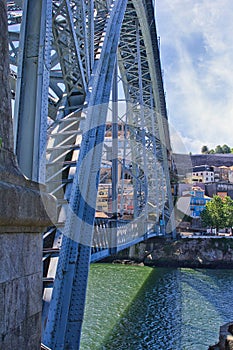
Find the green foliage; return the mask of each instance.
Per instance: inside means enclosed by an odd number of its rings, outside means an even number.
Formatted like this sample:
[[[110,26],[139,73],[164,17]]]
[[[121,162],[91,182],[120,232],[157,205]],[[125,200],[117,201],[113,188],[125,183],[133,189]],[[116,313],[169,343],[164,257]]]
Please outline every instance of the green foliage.
[[[202,145],[201,152],[203,154],[226,154],[233,153],[233,148],[230,148],[228,145],[224,144],[223,146],[219,145],[216,146],[215,149],[211,149],[209,150],[208,146],[204,145],[203,147]]]
[[[218,145],[217,145],[215,149],[215,153],[219,154],[217,153],[223,153],[223,151],[222,146]]]
[[[225,154],[231,153],[231,148],[227,145],[225,143],[222,147],[222,148],[223,153],[227,153]]]
[[[207,154],[209,151],[208,147],[205,145],[203,147],[202,145],[201,152],[203,154]]]
[[[201,212],[201,219],[204,226],[206,226],[213,227],[217,229],[217,231],[222,228],[229,228],[233,227],[233,200],[229,197],[222,198],[218,196],[214,196],[213,199],[206,204],[206,208]]]
[[[201,220],[203,225],[207,227],[209,226],[212,227],[212,216],[210,212],[210,210],[208,210],[207,205],[206,207],[200,214]]]
[[[233,227],[233,200],[229,197],[227,196],[224,200],[223,207],[224,211],[224,215],[226,223],[226,227]]]

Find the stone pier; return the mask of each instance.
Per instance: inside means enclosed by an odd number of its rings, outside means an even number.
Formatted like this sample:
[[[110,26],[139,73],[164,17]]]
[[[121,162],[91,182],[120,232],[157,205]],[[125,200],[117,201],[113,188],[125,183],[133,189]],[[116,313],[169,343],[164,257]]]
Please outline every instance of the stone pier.
[[[56,208],[54,199],[45,194],[39,185],[33,182],[27,180],[21,175],[9,153],[0,149],[0,259],[1,263],[0,272],[0,349],[9,350],[34,349],[40,349],[41,335],[42,287],[42,233],[45,227],[47,227],[55,217],[56,213]],[[46,212],[44,208],[44,201],[46,202],[46,206],[50,212]],[[5,170],[3,166],[7,166]]]

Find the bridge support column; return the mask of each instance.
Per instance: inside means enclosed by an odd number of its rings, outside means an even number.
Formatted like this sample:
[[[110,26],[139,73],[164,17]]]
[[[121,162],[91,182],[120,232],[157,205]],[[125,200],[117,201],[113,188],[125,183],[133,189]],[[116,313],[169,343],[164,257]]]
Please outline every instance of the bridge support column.
[[[0,349],[10,350],[27,349],[40,349],[41,333],[41,308],[42,278],[42,238],[41,233],[45,227],[50,224],[56,213],[56,203],[53,197],[44,193],[44,188],[39,187],[37,183],[26,180],[18,168],[13,151],[12,122],[8,81],[8,55],[6,1],[0,0],[0,115],[1,119],[0,128],[0,241],[0,257],[1,261],[0,276]],[[49,212],[45,210],[44,205],[45,201]]]

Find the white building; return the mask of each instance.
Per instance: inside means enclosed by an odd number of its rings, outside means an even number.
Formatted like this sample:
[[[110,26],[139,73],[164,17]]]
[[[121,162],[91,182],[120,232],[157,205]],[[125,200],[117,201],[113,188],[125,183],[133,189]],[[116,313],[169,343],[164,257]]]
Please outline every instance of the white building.
[[[214,168],[210,166],[206,165],[202,165],[200,166],[196,166],[193,168],[192,177],[192,183],[198,182],[207,183],[214,182]]]

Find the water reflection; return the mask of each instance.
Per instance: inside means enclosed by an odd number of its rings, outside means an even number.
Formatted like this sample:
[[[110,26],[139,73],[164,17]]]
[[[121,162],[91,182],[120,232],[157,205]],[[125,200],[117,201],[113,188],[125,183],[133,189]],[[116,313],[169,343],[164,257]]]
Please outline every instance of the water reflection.
[[[104,342],[104,349],[133,349],[137,350],[148,349],[162,349],[166,343],[166,347],[172,349],[181,349],[181,324],[180,291],[179,275],[174,271],[163,271],[155,269],[149,276],[146,282],[141,289],[134,300],[128,308],[119,322],[111,333]],[[159,298],[160,302],[156,302]]]
[[[138,267],[114,265],[100,265],[92,265],[88,295],[81,350],[142,350],[146,349],[155,350],[205,350],[218,339],[219,326],[224,323],[233,320],[233,307],[232,303],[233,283],[233,271],[228,270],[172,269]]]

